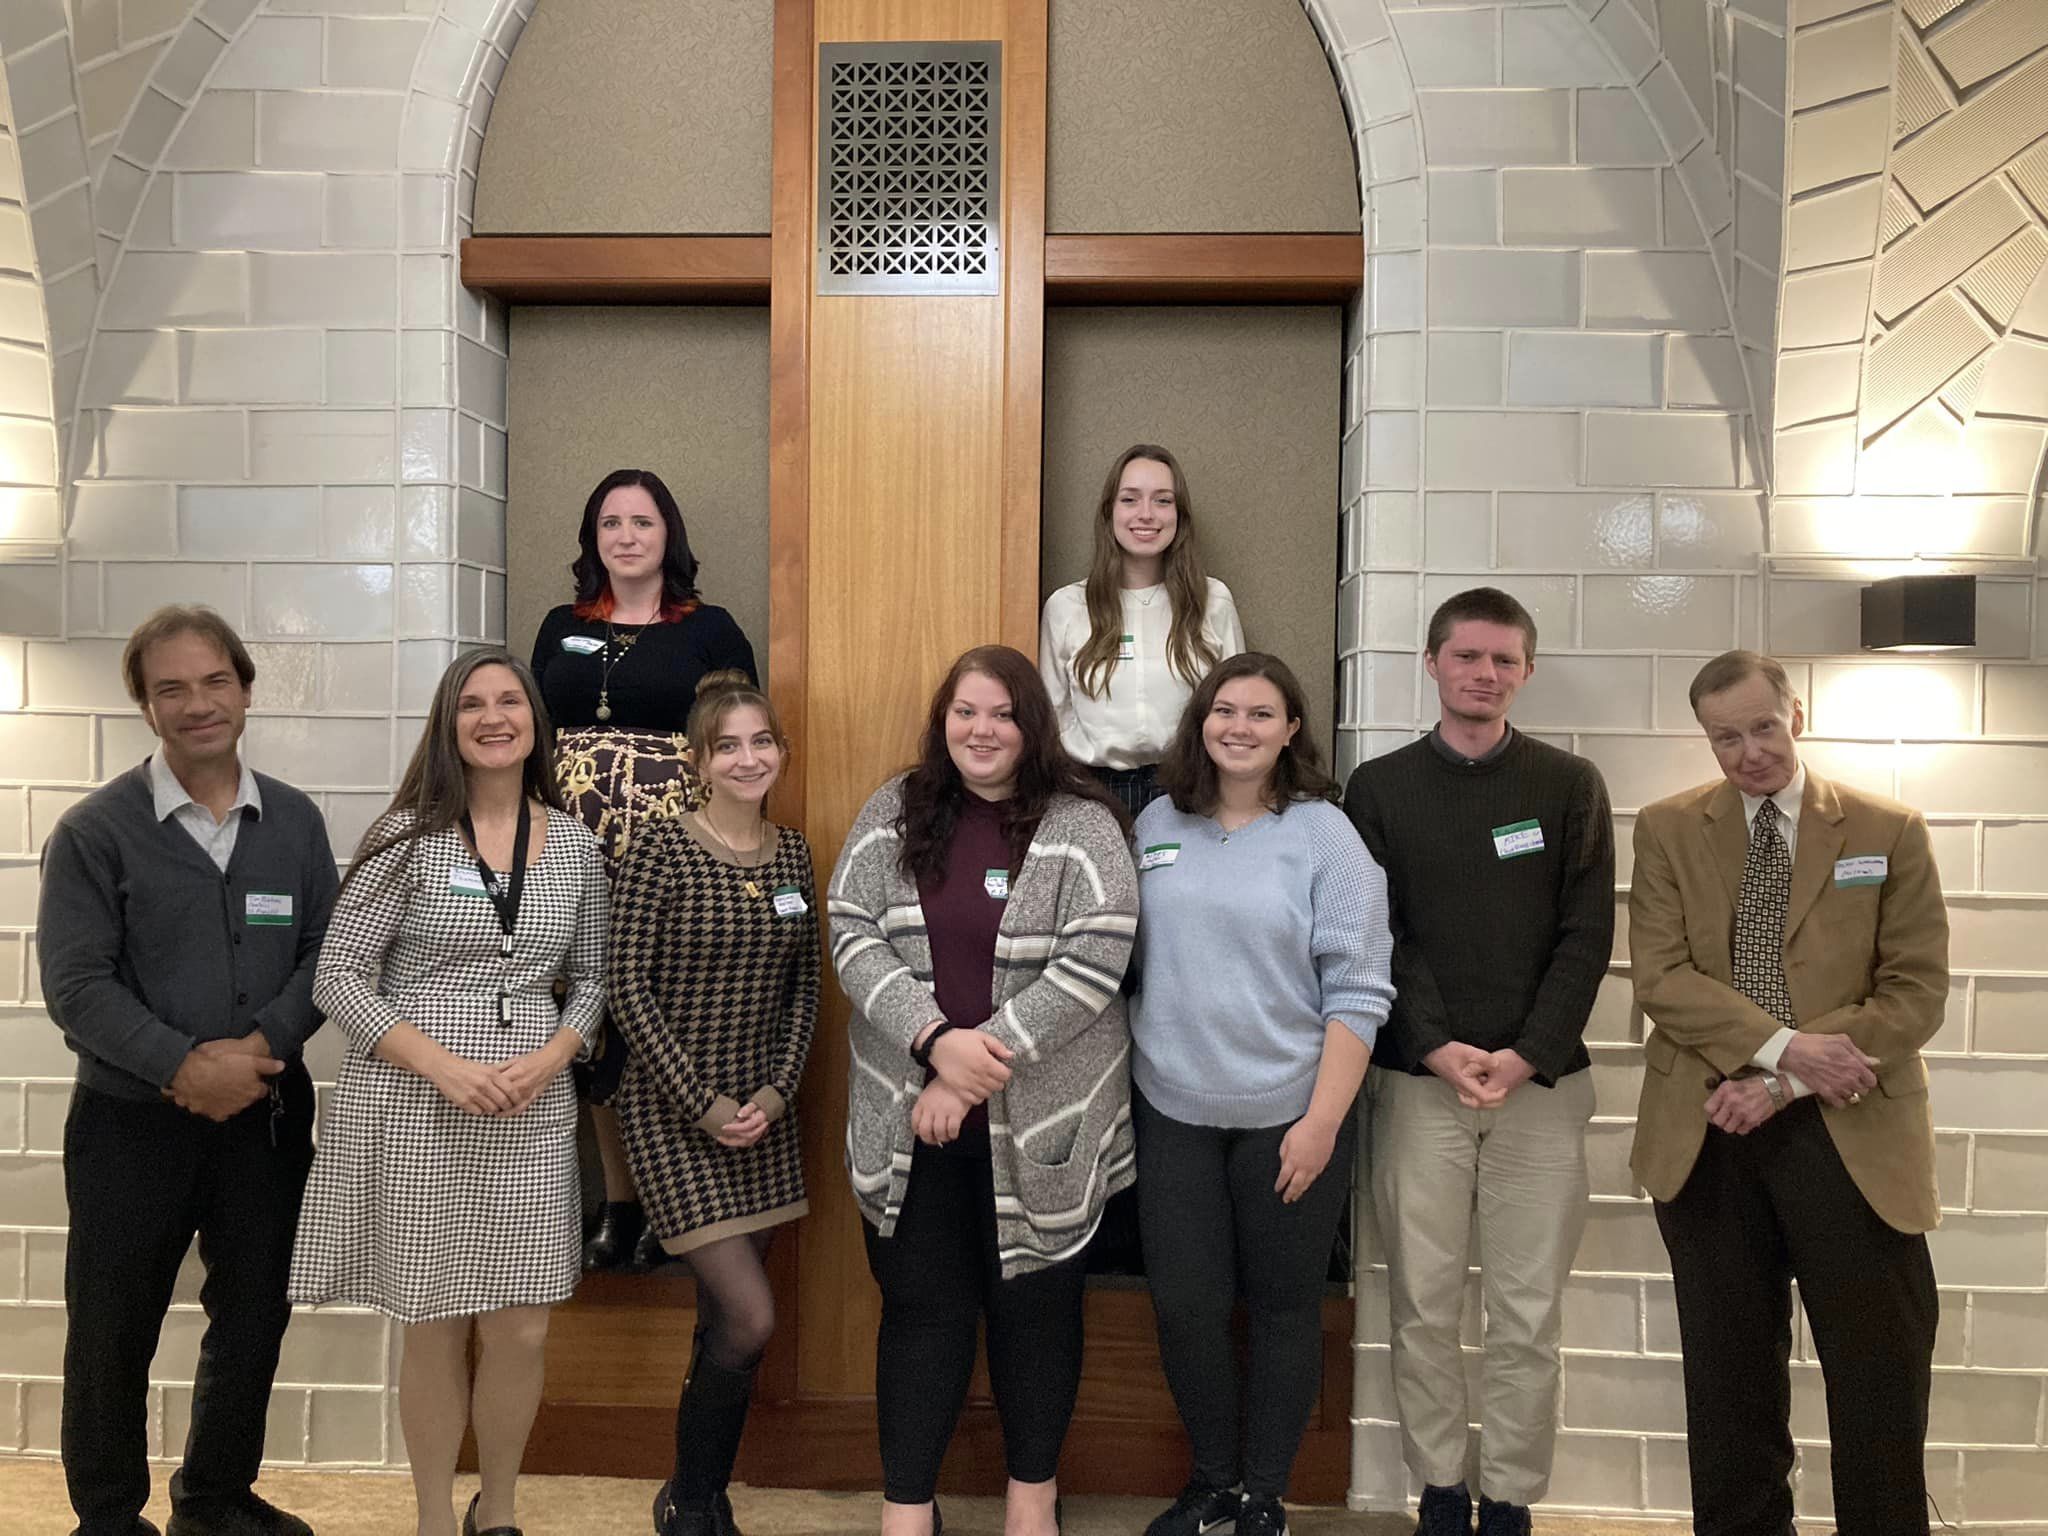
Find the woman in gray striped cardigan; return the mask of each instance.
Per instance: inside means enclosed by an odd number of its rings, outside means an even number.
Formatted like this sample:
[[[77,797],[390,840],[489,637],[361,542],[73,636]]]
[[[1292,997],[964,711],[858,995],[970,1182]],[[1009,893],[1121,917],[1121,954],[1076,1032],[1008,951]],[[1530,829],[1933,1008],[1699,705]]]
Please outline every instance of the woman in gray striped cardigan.
[[[847,1162],[883,1307],[877,1350],[878,1419],[885,1476],[883,1536],[938,1536],[934,1483],[969,1385],[979,1320],[985,1315],[992,1387],[1005,1438],[1011,1531],[1057,1532],[1056,1467],[1078,1387],[1082,1348],[1082,1254],[1109,1196],[1133,1183],[1128,1027],[1119,987],[1134,941],[1138,898],[1122,809],[1062,747],[1054,710],[1036,668],[1015,649],[989,645],[962,655],[933,697],[918,764],[872,795],[850,832],[828,896],[834,965],[852,1005]]]

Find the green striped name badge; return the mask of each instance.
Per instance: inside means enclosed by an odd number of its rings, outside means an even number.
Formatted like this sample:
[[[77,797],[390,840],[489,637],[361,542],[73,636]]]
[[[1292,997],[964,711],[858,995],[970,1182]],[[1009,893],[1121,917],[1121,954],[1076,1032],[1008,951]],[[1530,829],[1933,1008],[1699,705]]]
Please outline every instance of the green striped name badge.
[[[1138,867],[1141,872],[1172,865],[1176,862],[1182,845],[1176,842],[1150,845],[1142,850]]]
[[[1506,860],[1541,851],[1544,847],[1544,838],[1540,823],[1536,818],[1494,828],[1491,833],[1498,859]]]
[[[293,896],[288,893],[250,891],[245,895],[245,924],[261,926],[290,926],[293,922]]]

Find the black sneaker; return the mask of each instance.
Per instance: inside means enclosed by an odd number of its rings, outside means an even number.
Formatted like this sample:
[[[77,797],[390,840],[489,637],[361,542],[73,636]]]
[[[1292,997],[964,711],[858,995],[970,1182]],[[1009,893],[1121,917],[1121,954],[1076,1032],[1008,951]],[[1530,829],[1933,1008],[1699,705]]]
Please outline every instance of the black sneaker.
[[[1526,1506],[1495,1501],[1482,1496],[1478,1512],[1478,1536],[1532,1536],[1532,1519],[1530,1509]]]
[[[1287,1523],[1283,1505],[1278,1498],[1268,1495],[1255,1496],[1247,1494],[1236,1519],[1235,1536],[1287,1536]]]
[[[1473,1514],[1472,1500],[1465,1484],[1461,1482],[1449,1487],[1434,1485],[1426,1486],[1421,1499],[1415,1536],[1471,1536]]]
[[[1219,1488],[1197,1481],[1190,1481],[1170,1507],[1152,1520],[1146,1530],[1145,1536],[1202,1536],[1237,1520],[1242,1504],[1242,1495],[1236,1488]]]

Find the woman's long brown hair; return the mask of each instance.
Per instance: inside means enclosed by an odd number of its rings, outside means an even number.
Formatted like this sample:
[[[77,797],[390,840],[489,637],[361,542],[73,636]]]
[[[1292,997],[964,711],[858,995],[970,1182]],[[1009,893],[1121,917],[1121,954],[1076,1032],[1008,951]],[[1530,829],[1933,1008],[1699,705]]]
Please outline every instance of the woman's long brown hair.
[[[460,752],[456,722],[461,695],[470,678],[484,666],[501,665],[512,671],[523,689],[533,716],[534,740],[523,766],[524,795],[558,811],[566,808],[553,768],[554,732],[537,684],[526,663],[502,647],[485,646],[463,653],[445,671],[432,699],[423,733],[390,804],[365,833],[352,860],[344,889],[371,860],[401,845],[412,844],[456,825],[469,808],[467,769]]]
[[[1114,533],[1114,510],[1123,472],[1136,459],[1162,463],[1171,473],[1177,516],[1176,534],[1164,557],[1163,581],[1169,598],[1171,618],[1167,651],[1169,664],[1192,688],[1216,661],[1219,654],[1202,635],[1208,596],[1207,578],[1197,551],[1192,507],[1183,470],[1169,450],[1155,444],[1137,444],[1125,450],[1111,467],[1099,500],[1093,558],[1084,590],[1091,634],[1073,662],[1077,683],[1092,698],[1105,696],[1118,661],[1119,642],[1123,633],[1122,586],[1123,551]]]
[[[1159,766],[1158,777],[1176,809],[1186,814],[1210,815],[1219,802],[1219,775],[1203,739],[1203,727],[1221,687],[1244,677],[1265,679],[1282,695],[1285,718],[1300,725],[1290,742],[1282,747],[1266,786],[1266,803],[1276,815],[1297,801],[1332,798],[1340,787],[1322,767],[1321,754],[1308,730],[1306,692],[1285,662],[1268,653],[1245,652],[1217,664],[1197,686],[1184,711]]]
[[[1054,795],[1064,793],[1108,806],[1127,835],[1130,819],[1120,803],[1063,747],[1054,708],[1035,664],[1011,647],[993,645],[974,648],[960,656],[933,694],[917,762],[903,782],[897,827],[902,843],[899,866],[910,879],[937,879],[943,872],[951,839],[968,792],[946,746],[946,719],[961,679],[971,673],[987,677],[1008,691],[1021,742],[1014,792],[999,804],[999,821],[1010,853],[1010,877],[1018,877],[1031,839]]]

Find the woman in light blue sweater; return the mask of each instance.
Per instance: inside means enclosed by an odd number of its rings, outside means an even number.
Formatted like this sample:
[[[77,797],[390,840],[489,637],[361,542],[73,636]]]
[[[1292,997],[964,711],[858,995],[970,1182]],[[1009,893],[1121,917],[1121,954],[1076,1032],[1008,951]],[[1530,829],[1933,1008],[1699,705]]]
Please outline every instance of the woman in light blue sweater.
[[[1351,1110],[1393,996],[1385,877],[1340,809],[1304,725],[1304,692],[1288,667],[1270,654],[1246,653],[1219,663],[1193,694],[1160,769],[1167,796],[1148,805],[1135,826],[1140,881],[1139,992],[1132,1019],[1140,1220],[1166,1375],[1193,1446],[1194,1476],[1177,1501],[1151,1523],[1146,1536],[1192,1536],[1234,1522],[1236,1536],[1285,1536],[1282,1494],[1320,1384],[1320,1293],[1348,1190],[1357,1135]],[[1241,1288],[1251,1317],[1250,1381],[1241,1436],[1239,1375],[1229,1321]]]

